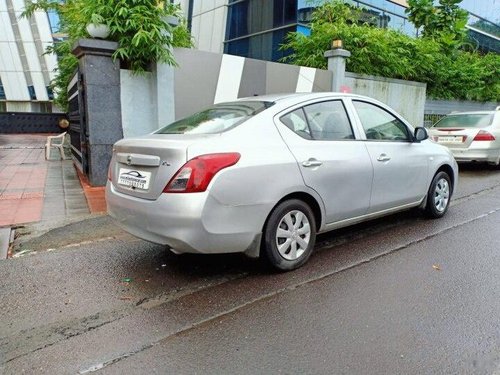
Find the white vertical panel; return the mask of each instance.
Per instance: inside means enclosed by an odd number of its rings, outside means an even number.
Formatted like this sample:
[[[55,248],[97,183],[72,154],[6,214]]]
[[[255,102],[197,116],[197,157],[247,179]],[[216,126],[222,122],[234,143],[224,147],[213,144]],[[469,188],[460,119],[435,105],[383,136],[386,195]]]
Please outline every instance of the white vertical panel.
[[[203,0],[194,0],[193,9],[193,16],[199,15],[201,12],[201,4]]]
[[[13,5],[14,10],[18,12],[22,12],[23,11],[25,7],[25,3],[24,0],[11,0]]]
[[[23,71],[18,49],[15,42],[0,42],[0,70],[2,73],[2,80],[7,100],[29,100],[29,97],[27,87],[27,83]]]
[[[20,13],[16,13],[17,20],[18,22],[18,28],[21,39],[24,42],[33,42],[34,40],[31,30],[30,22],[25,18],[24,17],[20,18]]]
[[[31,72],[31,76],[32,78],[36,96],[37,100],[45,101],[49,100],[45,82],[42,72]]]
[[[201,16],[197,16],[192,18],[192,21],[191,34],[194,40],[194,44],[195,48],[200,49],[199,46],[199,42],[200,30]]]
[[[226,19],[226,13],[227,11],[225,7],[219,7],[212,12],[214,15],[214,20],[212,34],[211,46],[210,51],[212,52],[219,53],[223,53],[223,42],[225,37]]]
[[[7,100],[24,100],[29,101],[30,99],[27,87],[27,83],[23,72],[2,72],[2,81],[4,88]]]
[[[7,12],[8,8],[7,7],[6,1],[5,0],[1,0],[3,1],[0,1],[0,12]]]
[[[212,32],[214,24],[214,20],[213,11],[208,13],[204,13],[199,17],[201,18],[200,25],[200,30],[198,38],[198,48],[205,51],[210,51],[211,40],[212,36]]]
[[[0,41],[15,41],[15,39],[10,19],[9,14],[5,11],[0,11]]]
[[[35,12],[34,15],[36,23],[40,37],[41,42],[49,42],[49,43],[53,41],[49,22],[47,14],[44,12]]]
[[[14,71],[15,67],[14,60],[12,54],[17,51],[11,51],[10,44],[11,43],[5,42],[0,42],[0,71],[3,72],[10,72]]]
[[[219,74],[214,103],[218,103],[237,99],[241,80],[243,71],[245,58],[231,55],[223,55]]]
[[[215,5],[215,0],[205,0],[201,1],[201,13],[209,12],[210,11],[214,9]]]
[[[315,75],[316,73],[316,69],[307,67],[300,67],[300,69],[297,83],[296,88],[296,92],[312,92],[314,84]]]
[[[45,61],[49,75],[51,80],[55,77],[55,74],[54,69],[58,68],[57,67],[57,56],[54,54],[50,54],[44,53],[43,57]],[[42,45],[44,51],[46,51],[47,47],[53,43],[47,43],[43,42]]]
[[[23,45],[28,65],[30,71],[41,71],[40,58],[34,42],[24,42]]]

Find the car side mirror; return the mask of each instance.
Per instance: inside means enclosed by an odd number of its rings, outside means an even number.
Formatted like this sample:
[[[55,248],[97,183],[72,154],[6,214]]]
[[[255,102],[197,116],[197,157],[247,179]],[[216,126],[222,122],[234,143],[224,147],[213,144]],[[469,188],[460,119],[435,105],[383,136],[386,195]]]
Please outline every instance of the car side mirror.
[[[416,142],[420,142],[429,138],[429,136],[426,128],[422,127],[416,127],[414,133],[414,138]]]

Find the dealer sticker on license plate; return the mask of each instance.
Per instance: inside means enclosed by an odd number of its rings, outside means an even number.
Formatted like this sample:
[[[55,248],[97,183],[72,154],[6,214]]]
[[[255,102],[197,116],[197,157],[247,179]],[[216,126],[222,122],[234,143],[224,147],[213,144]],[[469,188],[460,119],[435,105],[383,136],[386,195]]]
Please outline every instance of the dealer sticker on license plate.
[[[463,136],[441,136],[439,137],[438,138],[438,142],[441,143],[462,143],[463,141]]]
[[[120,167],[118,180],[118,184],[144,190],[147,190],[149,187],[151,176],[151,172],[142,171],[123,168]]]

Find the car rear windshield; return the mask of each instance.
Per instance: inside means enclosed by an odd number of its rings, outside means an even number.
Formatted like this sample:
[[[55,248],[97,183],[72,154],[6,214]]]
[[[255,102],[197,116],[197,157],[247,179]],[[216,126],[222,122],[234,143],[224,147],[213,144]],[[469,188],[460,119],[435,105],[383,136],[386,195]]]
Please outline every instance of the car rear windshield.
[[[273,105],[273,102],[257,101],[236,101],[238,102],[221,103],[185,118],[174,122],[156,131],[157,134],[210,134],[221,133],[237,126],[252,117]]]
[[[433,127],[442,128],[467,127],[480,128],[489,126],[492,122],[493,114],[459,114],[455,115],[449,115],[443,118],[435,124],[434,123]]]

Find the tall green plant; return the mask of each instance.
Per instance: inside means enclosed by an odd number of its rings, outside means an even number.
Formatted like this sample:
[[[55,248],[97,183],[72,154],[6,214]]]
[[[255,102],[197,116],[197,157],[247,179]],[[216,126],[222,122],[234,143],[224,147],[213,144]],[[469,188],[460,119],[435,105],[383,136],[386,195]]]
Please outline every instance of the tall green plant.
[[[190,47],[192,43],[191,38],[181,14],[179,6],[170,3],[164,6],[154,0],[67,0],[63,2],[55,2],[51,0],[39,0],[28,4],[22,16],[31,17],[36,10],[54,10],[58,12],[60,17],[60,32],[68,36],[62,41],[57,43],[47,49],[47,53],[55,53],[59,58],[56,78],[50,83],[56,95],[55,103],[63,108],[67,108],[67,86],[77,66],[77,60],[71,53],[71,48],[77,40],[83,37],[88,37],[86,26],[90,23],[106,24],[110,30],[110,35],[108,39],[118,42],[118,48],[114,53],[113,57],[125,62],[130,69],[137,73],[145,72],[153,61],[175,65],[171,51],[171,47]],[[165,20],[167,16],[174,16],[181,20],[181,24],[173,29]]]
[[[468,16],[468,12],[458,7],[462,0],[439,0],[438,5],[434,5],[434,0],[408,0],[408,7],[406,11],[409,19],[417,28],[421,28],[424,37],[432,38],[438,40],[446,49],[452,49],[460,47],[466,40],[466,27]]]

